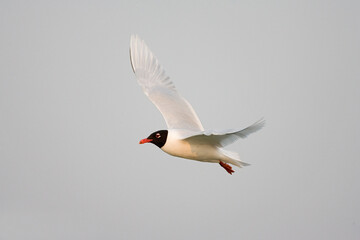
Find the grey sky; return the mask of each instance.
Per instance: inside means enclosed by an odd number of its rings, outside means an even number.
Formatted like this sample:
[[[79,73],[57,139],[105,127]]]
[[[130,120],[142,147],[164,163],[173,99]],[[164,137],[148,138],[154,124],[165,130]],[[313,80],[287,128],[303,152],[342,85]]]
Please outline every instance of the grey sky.
[[[87,1],[0,1],[0,239],[293,239],[360,239],[360,234],[360,149],[360,95],[359,91],[360,63],[360,5],[358,1],[248,1]],[[139,34],[157,56],[182,95],[193,105],[205,128],[243,128],[264,116],[268,122],[266,128],[244,140],[239,141],[228,148],[241,154],[242,160],[252,164],[230,176],[220,166],[175,158],[165,154],[152,145],[139,145],[138,141],[154,131],[167,128],[161,115],[145,96],[136,82],[129,63],[129,38],[132,33]]]

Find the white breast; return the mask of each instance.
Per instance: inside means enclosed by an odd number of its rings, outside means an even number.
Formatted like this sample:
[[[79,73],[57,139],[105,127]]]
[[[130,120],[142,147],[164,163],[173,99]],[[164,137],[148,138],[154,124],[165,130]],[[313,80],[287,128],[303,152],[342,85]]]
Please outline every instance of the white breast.
[[[167,138],[165,145],[161,149],[165,152],[171,155],[184,158],[196,160],[200,161],[213,162],[219,162],[224,156],[219,152],[217,147],[212,145],[204,144],[191,144],[187,141],[180,138],[178,133],[173,130],[169,130]]]

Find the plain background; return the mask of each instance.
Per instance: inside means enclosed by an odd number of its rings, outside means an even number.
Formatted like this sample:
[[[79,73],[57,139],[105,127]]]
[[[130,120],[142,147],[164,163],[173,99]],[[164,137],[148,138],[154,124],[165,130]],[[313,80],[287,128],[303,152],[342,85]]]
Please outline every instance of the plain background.
[[[292,239],[360,239],[360,107],[359,79],[360,75],[360,1],[119,1],[2,1],[0,6],[0,239]],[[253,164],[230,176],[217,164],[203,163],[170,157],[151,144],[139,145],[138,141],[156,130],[167,128],[161,115],[141,91],[131,70],[129,59],[129,38],[132,33],[139,34],[154,52],[181,93],[193,106],[206,129],[243,128],[264,116],[268,126],[247,139],[238,141],[228,148],[240,153],[243,161]]]

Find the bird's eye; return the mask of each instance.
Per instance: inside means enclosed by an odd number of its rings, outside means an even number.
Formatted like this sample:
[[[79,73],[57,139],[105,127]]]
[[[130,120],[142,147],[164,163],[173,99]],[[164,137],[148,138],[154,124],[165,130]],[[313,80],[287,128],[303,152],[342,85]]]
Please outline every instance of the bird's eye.
[[[161,136],[160,133],[156,133],[155,137],[158,138],[162,137]]]

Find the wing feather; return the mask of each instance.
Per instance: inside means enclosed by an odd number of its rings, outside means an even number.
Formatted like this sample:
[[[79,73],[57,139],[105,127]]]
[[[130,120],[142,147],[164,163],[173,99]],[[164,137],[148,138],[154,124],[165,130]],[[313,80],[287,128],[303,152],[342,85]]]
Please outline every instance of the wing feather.
[[[150,50],[144,41],[136,35],[132,35],[130,42],[130,61],[138,82],[144,92],[159,110],[163,116],[169,129],[187,129],[193,131],[204,131],[203,127],[197,115],[190,104],[178,93],[173,83],[167,75],[161,65],[159,64],[158,60]]]
[[[219,132],[213,131],[208,131],[195,135],[185,138],[187,141],[194,142],[202,144],[210,144],[215,145],[220,147],[224,147],[236,141],[240,138],[245,138],[251,134],[259,130],[264,127],[265,123],[265,119],[260,119],[260,120],[256,122],[250,126],[244,129],[240,130],[227,130]]]

